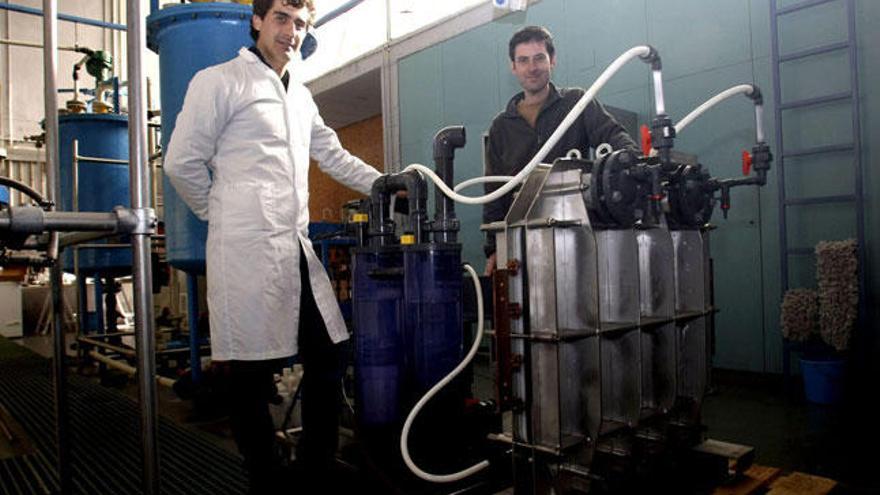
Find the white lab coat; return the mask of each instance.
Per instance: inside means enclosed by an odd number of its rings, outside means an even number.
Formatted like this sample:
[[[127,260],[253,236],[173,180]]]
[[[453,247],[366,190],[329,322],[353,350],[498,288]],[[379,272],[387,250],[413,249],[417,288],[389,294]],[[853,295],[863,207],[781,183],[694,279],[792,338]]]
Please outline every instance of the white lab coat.
[[[310,156],[318,161],[322,169],[338,181],[365,194],[380,173],[343,149],[334,131],[325,125],[307,88],[291,78],[287,92],[277,74],[245,47],[234,60],[199,71],[192,79],[167,150],[163,168],[178,193],[200,219],[208,220],[207,261],[207,300],[209,305],[213,360],[264,360],[296,354],[300,304],[300,245],[307,256],[312,291],[333,343],[349,337],[326,272],[308,240],[308,173]]]

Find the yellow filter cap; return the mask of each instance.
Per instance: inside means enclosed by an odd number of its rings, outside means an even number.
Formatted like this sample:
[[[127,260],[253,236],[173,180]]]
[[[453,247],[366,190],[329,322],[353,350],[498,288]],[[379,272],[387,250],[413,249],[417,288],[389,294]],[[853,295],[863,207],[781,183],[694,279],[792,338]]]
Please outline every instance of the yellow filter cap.
[[[369,217],[368,214],[364,213],[356,213],[352,215],[352,222],[359,223],[364,223],[368,222]]]
[[[400,237],[400,244],[405,245],[410,245],[415,244],[415,236],[411,234],[405,234]]]

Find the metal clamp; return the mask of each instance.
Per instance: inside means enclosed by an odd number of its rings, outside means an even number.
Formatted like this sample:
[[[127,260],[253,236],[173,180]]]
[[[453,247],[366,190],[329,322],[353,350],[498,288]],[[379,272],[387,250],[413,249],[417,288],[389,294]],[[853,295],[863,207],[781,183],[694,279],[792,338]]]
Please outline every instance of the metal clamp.
[[[117,207],[113,209],[118,219],[120,231],[137,235],[152,235],[155,231],[157,219],[154,209],[150,208],[130,209],[122,207]]]

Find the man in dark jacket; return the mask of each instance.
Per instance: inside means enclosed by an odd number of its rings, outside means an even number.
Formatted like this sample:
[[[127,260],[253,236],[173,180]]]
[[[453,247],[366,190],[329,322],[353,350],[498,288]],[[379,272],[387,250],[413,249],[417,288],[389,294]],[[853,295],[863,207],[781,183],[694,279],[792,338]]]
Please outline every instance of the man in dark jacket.
[[[515,33],[508,44],[512,72],[523,89],[510,100],[505,111],[496,116],[490,127],[485,175],[515,175],[526,166],[585,92],[579,88],[558,88],[549,80],[556,64],[555,49],[551,34],[544,27],[528,26]],[[607,142],[614,149],[629,148],[636,149],[636,144],[621,125],[594,98],[543,161],[549,163],[576,148],[586,157],[590,148]],[[483,223],[491,223],[504,218],[512,202],[513,192],[484,206]],[[495,270],[495,234],[489,234],[484,248],[487,259],[486,274],[490,275]],[[494,191],[501,184],[486,184],[486,193]]]

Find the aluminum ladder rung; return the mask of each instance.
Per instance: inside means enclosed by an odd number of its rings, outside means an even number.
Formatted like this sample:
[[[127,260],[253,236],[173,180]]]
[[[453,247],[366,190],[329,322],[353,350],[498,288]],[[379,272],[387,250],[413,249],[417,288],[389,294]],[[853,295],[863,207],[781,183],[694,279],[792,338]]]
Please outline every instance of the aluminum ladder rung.
[[[779,105],[780,110],[787,110],[806,107],[852,99],[852,91],[847,92],[843,92],[812,98],[797,100]]]
[[[833,43],[799,51],[779,57],[779,63],[787,62],[836,51],[847,49],[850,45],[848,41],[842,41],[844,42]]]
[[[776,13],[777,17],[785,15],[805,9],[833,2],[838,0],[808,0],[779,9],[778,9]]]
[[[844,152],[853,151],[855,146],[854,143],[846,143],[844,144],[826,145],[807,148],[782,153],[782,158],[802,157],[823,154],[828,154],[838,152]]]
[[[840,203],[853,202],[857,199],[855,195],[831,195],[829,196],[803,197],[799,198],[791,198],[784,201],[784,206],[803,205],[810,205],[823,204]]]

